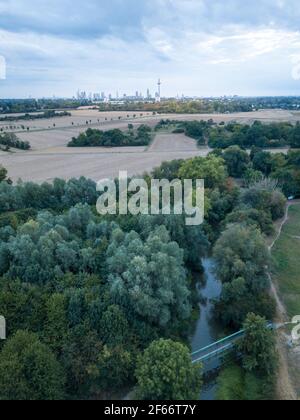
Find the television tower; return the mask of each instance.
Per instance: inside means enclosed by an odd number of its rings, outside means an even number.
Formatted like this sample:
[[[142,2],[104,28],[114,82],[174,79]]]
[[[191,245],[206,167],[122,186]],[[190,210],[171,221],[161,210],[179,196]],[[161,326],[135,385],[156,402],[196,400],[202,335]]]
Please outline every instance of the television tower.
[[[161,88],[162,82],[161,84],[161,79],[158,79],[158,89],[157,98],[157,102],[161,102]]]

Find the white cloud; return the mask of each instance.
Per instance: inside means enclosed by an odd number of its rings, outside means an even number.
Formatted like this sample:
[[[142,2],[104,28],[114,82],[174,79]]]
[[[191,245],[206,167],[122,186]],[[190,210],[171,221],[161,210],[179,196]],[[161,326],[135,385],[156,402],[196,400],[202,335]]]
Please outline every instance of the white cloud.
[[[105,0],[88,0],[84,5],[76,0],[33,0],[26,7],[23,0],[0,0],[0,54],[6,57],[8,65],[8,80],[1,84],[2,92],[14,89],[10,94],[15,95],[24,90],[24,79],[29,93],[31,84],[40,85],[35,89],[45,89],[39,94],[55,93],[55,84],[60,83],[60,91],[66,87],[64,94],[75,92],[78,87],[109,89],[122,88],[133,91],[147,88],[150,82],[160,76],[169,81],[163,85],[168,94],[177,93],[177,89],[194,91],[195,95],[201,93],[204,86],[208,90],[220,89],[220,93],[242,93],[241,88],[251,90],[248,86],[263,82],[270,83],[270,73],[274,74],[274,86],[291,88],[291,57],[300,55],[300,35],[298,28],[300,10],[296,0],[254,0],[250,4],[240,0],[144,0],[125,0]],[[222,74],[222,81],[216,79]],[[275,70],[275,66],[283,70]]]

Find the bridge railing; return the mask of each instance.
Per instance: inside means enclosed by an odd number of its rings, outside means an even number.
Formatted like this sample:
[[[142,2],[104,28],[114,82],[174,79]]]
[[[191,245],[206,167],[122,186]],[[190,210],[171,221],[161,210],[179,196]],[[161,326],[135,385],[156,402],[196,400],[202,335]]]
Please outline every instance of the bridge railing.
[[[241,331],[226,337],[218,341],[199,350],[192,353],[193,364],[199,361],[203,361],[208,358],[213,357],[220,353],[222,353],[233,347],[233,344],[240,338],[244,336],[245,332],[246,331],[242,330]]]
[[[246,331],[244,329],[235,333],[207,346],[196,351],[191,354],[193,363],[199,362],[203,362],[207,360],[215,357],[228,351],[232,349],[238,340],[244,336]],[[274,324],[270,322],[267,323],[267,328],[274,329]]]

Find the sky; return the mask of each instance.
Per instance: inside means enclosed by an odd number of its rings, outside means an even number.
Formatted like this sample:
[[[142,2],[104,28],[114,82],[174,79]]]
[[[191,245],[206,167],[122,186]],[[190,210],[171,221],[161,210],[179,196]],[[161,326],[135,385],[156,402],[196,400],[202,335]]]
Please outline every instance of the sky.
[[[299,0],[206,0],[80,0],[0,0],[0,98],[47,97],[73,97],[78,89],[89,92],[124,93],[146,92],[148,87],[154,95],[158,78],[162,78],[162,96],[173,96],[177,95],[204,96],[241,95],[245,96],[280,95],[300,95],[300,5]],[[4,61],[6,65],[6,79],[4,72]]]

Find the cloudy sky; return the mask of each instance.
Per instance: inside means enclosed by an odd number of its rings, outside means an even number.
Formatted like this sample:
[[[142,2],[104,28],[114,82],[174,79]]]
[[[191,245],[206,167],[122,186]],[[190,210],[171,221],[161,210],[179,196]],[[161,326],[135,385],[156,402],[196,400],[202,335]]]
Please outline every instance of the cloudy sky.
[[[78,88],[91,92],[133,93],[137,90],[145,92],[148,86],[154,94],[156,81],[160,76],[163,82],[162,91],[165,95],[184,94],[188,95],[213,96],[237,94],[242,95],[300,95],[300,7],[299,0],[216,0],[73,0],[0,0],[0,55],[6,59],[7,67],[6,80],[0,80],[0,97],[12,97],[73,96]]]

